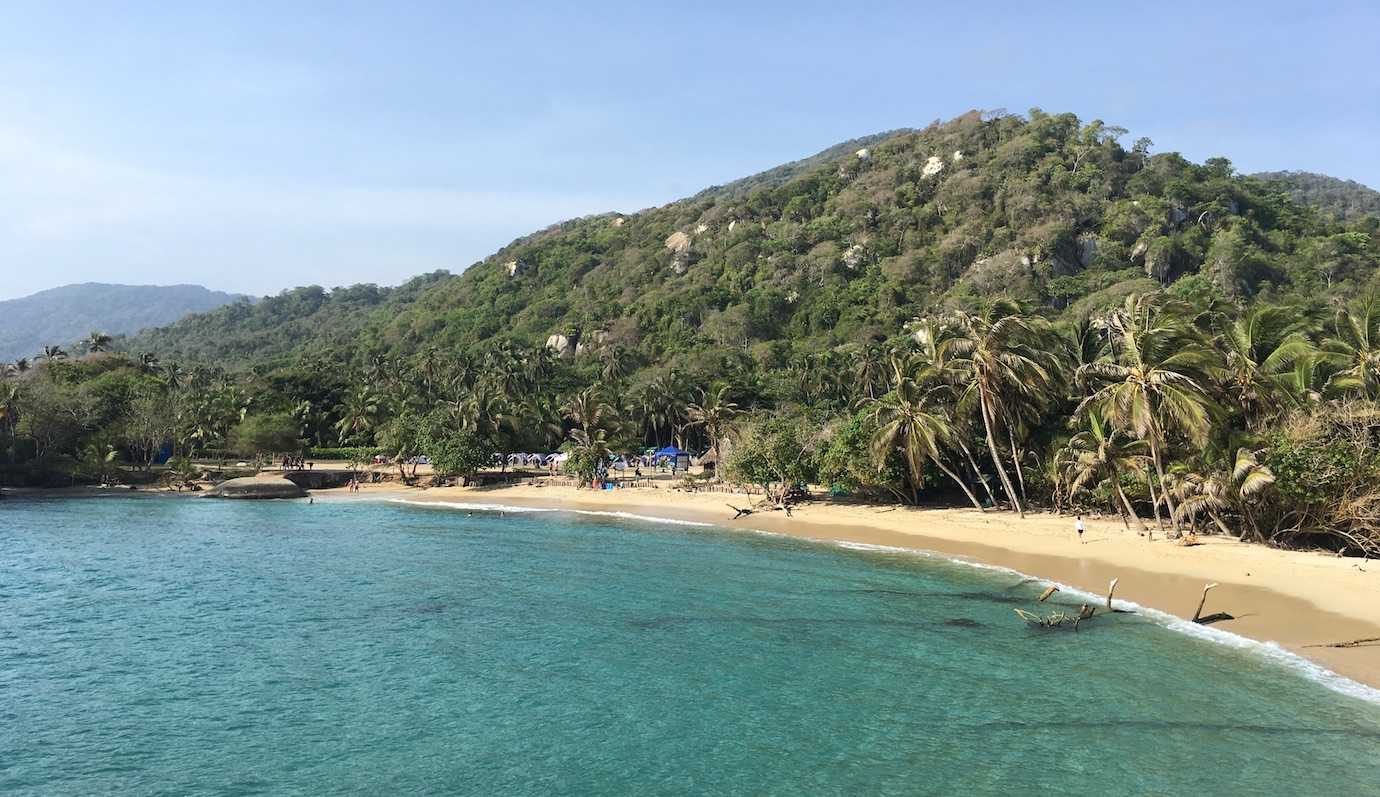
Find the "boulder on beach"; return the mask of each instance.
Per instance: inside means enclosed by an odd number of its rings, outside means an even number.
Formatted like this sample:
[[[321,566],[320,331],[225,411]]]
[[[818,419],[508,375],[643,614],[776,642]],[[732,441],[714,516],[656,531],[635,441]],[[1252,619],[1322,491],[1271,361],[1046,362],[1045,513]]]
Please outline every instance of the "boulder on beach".
[[[283,499],[307,497],[307,492],[288,479],[276,476],[258,476],[232,479],[223,482],[208,490],[205,495],[209,497],[240,499]]]

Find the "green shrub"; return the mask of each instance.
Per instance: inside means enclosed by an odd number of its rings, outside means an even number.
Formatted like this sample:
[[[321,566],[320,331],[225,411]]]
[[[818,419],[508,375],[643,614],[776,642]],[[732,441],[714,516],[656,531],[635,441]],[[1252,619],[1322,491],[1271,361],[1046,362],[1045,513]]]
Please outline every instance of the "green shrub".
[[[359,446],[357,447],[314,447],[310,449],[307,458],[317,460],[341,460],[359,462],[367,462],[377,455],[384,454],[385,450],[381,447],[373,446]]]

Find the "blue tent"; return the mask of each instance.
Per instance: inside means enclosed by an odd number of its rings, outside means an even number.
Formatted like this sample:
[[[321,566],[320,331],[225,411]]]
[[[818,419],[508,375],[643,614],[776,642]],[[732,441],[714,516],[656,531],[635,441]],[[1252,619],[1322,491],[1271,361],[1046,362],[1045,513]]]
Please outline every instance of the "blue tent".
[[[690,464],[690,455],[686,452],[672,445],[660,449],[653,454],[653,461],[659,464],[663,463],[672,465],[673,468],[681,470],[688,469]]]

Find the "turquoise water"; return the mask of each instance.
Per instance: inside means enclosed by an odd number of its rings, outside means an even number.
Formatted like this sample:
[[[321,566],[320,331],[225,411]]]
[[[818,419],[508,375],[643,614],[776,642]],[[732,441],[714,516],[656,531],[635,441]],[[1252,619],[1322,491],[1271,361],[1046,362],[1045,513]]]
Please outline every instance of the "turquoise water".
[[[1101,619],[1075,633],[1031,633],[1010,609],[1030,605],[1042,587],[1021,577],[908,555],[866,552],[742,533],[563,514],[490,514],[372,502],[262,503],[155,497],[0,502],[0,792],[44,794],[140,793],[785,794],[1380,794],[1380,706],[1326,688],[1269,657],[1177,634],[1134,614]]]

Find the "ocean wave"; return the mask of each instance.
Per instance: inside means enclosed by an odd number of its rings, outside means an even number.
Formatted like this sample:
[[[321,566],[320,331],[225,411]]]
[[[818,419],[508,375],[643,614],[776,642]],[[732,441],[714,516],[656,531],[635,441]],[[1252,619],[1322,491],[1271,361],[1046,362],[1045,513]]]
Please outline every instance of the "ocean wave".
[[[417,506],[492,512],[531,513],[547,513],[560,512],[587,516],[606,517],[668,525],[714,528],[803,541],[856,551],[918,557],[1036,581],[1099,605],[1105,600],[1105,596],[1008,567],[925,549],[874,544],[843,540],[828,540],[796,537],[786,533],[620,511],[521,506],[484,502],[418,501],[401,498],[387,498],[388,502]],[[1204,625],[1131,601],[1114,599],[1113,608],[1133,612],[1169,630],[1266,658],[1336,692],[1380,705],[1380,690],[1352,680],[1271,641],[1256,640],[1225,630]]]

